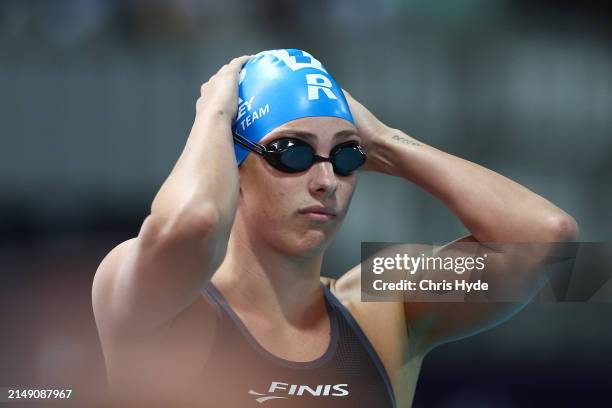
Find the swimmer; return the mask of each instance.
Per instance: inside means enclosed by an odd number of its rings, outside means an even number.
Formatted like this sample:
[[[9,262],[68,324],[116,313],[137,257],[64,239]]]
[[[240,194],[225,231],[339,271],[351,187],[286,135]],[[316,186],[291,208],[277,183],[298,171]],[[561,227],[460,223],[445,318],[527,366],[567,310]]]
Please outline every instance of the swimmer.
[[[323,257],[346,216],[360,171],[378,172],[416,184],[446,205],[471,233],[448,244],[442,252],[461,242],[561,242],[576,239],[579,230],[574,219],[552,203],[519,184],[489,169],[439,150],[384,123],[340,87],[323,65],[311,53],[283,48],[233,59],[202,85],[193,127],[181,154],[156,196],[137,236],[118,245],[102,260],[93,282],[93,307],[105,359],[111,395],[123,405],[241,407],[263,406],[322,407],[406,407],[411,405],[422,360],[434,346],[474,332],[510,316],[510,311],[490,305],[449,305],[440,303],[361,302],[359,264],[333,279],[320,276]],[[371,207],[372,217],[361,222],[374,222],[384,215]]]

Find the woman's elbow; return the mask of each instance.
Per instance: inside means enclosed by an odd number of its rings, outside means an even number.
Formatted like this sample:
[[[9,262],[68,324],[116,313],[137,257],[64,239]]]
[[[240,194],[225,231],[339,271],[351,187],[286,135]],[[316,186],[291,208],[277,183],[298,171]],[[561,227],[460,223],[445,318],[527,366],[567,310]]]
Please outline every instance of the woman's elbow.
[[[549,222],[550,236],[550,242],[558,242],[577,241],[579,237],[579,227],[577,221],[573,217],[568,214],[563,214],[551,218]]]

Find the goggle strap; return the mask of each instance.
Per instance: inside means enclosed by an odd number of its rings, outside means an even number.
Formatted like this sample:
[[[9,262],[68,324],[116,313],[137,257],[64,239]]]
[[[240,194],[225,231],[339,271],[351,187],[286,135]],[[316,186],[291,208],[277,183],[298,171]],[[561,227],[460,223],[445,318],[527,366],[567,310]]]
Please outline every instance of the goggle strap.
[[[256,153],[262,155],[266,152],[266,148],[263,146],[259,144],[255,143],[244,137],[240,135],[235,132],[232,132],[234,137],[233,137],[235,141],[243,147]]]

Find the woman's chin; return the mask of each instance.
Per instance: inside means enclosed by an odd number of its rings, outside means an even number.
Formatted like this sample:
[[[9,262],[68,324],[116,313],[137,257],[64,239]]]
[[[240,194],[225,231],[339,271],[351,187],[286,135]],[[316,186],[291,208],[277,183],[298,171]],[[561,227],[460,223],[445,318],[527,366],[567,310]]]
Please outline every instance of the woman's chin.
[[[303,254],[317,255],[325,250],[328,245],[329,241],[329,236],[324,231],[318,230],[309,230],[299,237],[296,247],[299,248],[299,252]]]

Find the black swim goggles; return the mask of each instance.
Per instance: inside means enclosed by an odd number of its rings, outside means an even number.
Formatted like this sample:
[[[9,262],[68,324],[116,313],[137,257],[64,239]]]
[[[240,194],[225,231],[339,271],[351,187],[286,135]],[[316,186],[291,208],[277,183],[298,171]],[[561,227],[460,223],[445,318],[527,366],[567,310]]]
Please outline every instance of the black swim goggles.
[[[260,144],[253,142],[238,134],[233,132],[234,141],[243,147],[261,156],[272,166],[281,171],[291,173],[295,173],[304,171],[310,168],[314,163],[325,161],[331,162],[335,173],[342,176],[348,176],[365,163],[367,156],[361,149],[357,141],[350,141],[338,144],[332,148],[328,158],[316,155],[313,147],[303,140],[289,137],[285,137],[277,139],[264,146]]]

